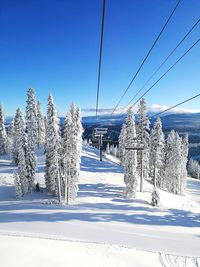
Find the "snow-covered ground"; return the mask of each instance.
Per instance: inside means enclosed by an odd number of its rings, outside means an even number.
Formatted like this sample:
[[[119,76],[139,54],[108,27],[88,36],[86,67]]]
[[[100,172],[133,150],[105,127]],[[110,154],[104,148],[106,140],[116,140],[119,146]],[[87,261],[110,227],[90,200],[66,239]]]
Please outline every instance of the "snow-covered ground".
[[[138,193],[136,200],[127,200],[123,198],[123,170],[113,156],[106,157],[103,162],[99,162],[98,151],[91,147],[85,146],[83,150],[80,178],[80,188],[76,204],[68,206],[59,206],[53,198],[44,192],[28,194],[25,198],[18,200],[14,199],[14,191],[12,175],[14,167],[8,158],[1,158],[0,163],[0,267],[21,266],[66,266],[67,262],[72,266],[200,266],[200,209],[200,181],[190,178],[188,179],[186,196],[176,196],[160,190],[161,205],[158,209],[150,205],[152,185],[145,180],[144,187],[144,193]],[[44,182],[44,157],[40,150],[38,156],[38,168],[37,179],[42,186]],[[26,257],[21,263],[20,258],[21,253],[29,255],[30,250],[32,257]],[[50,255],[54,258],[47,264]],[[10,257],[9,251],[12,251],[12,257]]]

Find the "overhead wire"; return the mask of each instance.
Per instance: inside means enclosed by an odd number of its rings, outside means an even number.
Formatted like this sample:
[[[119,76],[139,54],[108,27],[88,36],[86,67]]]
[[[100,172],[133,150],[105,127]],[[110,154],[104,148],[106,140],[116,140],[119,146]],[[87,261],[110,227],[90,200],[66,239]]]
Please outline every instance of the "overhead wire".
[[[164,74],[161,75],[159,79],[157,79],[155,83],[146,90],[132,105],[133,106],[137,104],[150,90],[152,90],[153,87],[168,73],[171,69],[175,67],[175,65],[179,63],[194,47],[199,43],[200,39],[200,37],[184,54],[169,68],[168,69],[165,73],[164,71]]]
[[[175,47],[170,53],[163,61],[159,66],[153,73],[140,89],[138,91],[129,102],[127,105],[129,105],[139,94],[152,79],[158,72],[167,61],[178,48],[189,35],[196,27],[199,24],[200,20],[199,18],[186,34],[179,42]]]
[[[166,112],[170,111],[170,110],[175,108],[183,104],[185,104],[185,103],[190,101],[198,97],[200,97],[200,93],[196,95],[181,102],[179,102],[179,103],[172,106],[171,107],[164,110],[160,112],[148,117],[148,119],[149,119],[160,116],[161,115]]]
[[[133,77],[128,86],[125,90],[124,92],[117,103],[113,110],[111,114],[113,114],[119,105],[134,81],[142,68],[144,64],[148,58],[153,49],[160,38],[166,27],[169,22],[174,14],[179,5],[182,0],[179,0],[172,11],[170,15],[166,21],[164,25],[156,38],[148,52],[140,65]]]
[[[98,114],[99,98],[100,85],[101,71],[102,55],[103,45],[104,29],[105,12],[106,0],[103,0],[102,15],[101,31],[100,46],[99,58],[98,73],[97,87],[96,104],[96,118],[98,118]]]

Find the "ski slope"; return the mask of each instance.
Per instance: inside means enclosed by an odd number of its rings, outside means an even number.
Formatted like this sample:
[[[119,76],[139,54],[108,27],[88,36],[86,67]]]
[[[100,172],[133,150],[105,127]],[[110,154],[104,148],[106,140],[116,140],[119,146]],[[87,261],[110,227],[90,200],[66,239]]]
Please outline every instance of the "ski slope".
[[[0,266],[26,266],[24,265],[13,265],[12,260],[6,252],[9,247],[15,249],[15,253],[36,249],[37,253],[31,258],[26,260],[27,265],[31,266],[31,259],[35,264],[38,255],[42,262],[48,257],[48,251],[54,251],[55,264],[45,266],[56,266],[65,266],[67,260],[74,266],[198,266],[200,253],[200,207],[199,203],[200,191],[200,182],[189,177],[186,196],[176,196],[160,190],[161,207],[155,208],[150,205],[152,185],[145,180],[143,193],[138,192],[136,200],[126,200],[123,196],[123,169],[119,165],[117,159],[110,156],[106,157],[103,162],[99,162],[98,150],[84,145],[83,149],[78,197],[76,203],[70,206],[58,205],[56,200],[44,192],[30,194],[19,200],[14,199],[14,191],[12,175],[14,167],[8,158],[1,158],[0,163],[0,252],[3,262]],[[37,180],[42,185],[44,181],[44,157],[42,151],[38,151],[38,167]],[[87,265],[81,264],[81,258],[88,261]],[[71,262],[76,257],[76,263]],[[44,266],[42,264],[32,266]],[[79,253],[83,256],[78,257]]]

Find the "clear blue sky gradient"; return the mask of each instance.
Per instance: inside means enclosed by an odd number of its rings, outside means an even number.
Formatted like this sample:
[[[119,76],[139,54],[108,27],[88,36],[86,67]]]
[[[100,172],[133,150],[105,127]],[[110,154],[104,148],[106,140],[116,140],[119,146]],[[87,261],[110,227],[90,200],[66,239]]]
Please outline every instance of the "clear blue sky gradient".
[[[72,100],[82,108],[90,108],[95,107],[101,21],[102,0],[7,0],[0,3],[0,101],[3,105],[7,115],[13,114],[18,106],[24,108],[26,99],[26,91],[28,87],[33,87],[36,91],[37,97],[43,104],[43,110],[46,110],[46,100],[50,91],[53,95],[60,114],[65,114]],[[105,31],[103,48],[102,71],[99,106],[109,108],[114,106],[127,86],[149,48],[175,5],[176,0],[107,0],[105,19]],[[200,0],[183,0],[178,9],[139,75],[121,104],[124,107],[130,99],[151,74],[200,16]],[[172,105],[188,97],[200,92],[200,44],[160,82],[147,97],[148,104]],[[200,24],[196,29],[158,74],[155,80],[195,41],[200,37]],[[200,108],[200,98],[190,103],[185,104],[184,108]]]

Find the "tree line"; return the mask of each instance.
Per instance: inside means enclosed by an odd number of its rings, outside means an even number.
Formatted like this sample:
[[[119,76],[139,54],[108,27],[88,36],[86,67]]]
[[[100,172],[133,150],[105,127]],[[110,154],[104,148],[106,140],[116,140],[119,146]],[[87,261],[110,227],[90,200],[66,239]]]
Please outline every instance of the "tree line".
[[[7,133],[5,129],[4,119],[2,107],[0,105],[0,154],[11,154],[13,162],[17,165],[17,171],[13,173],[16,192],[16,197],[19,198],[34,190],[36,185],[35,178],[37,167],[36,148],[43,148],[46,160],[45,173],[45,178],[46,190],[51,194],[57,197],[59,202],[69,203],[75,200],[78,189],[78,179],[80,167],[80,162],[82,142],[82,136],[83,130],[81,122],[81,113],[78,107],[72,103],[70,109],[65,118],[64,127],[64,133],[62,138],[58,114],[54,100],[52,95],[49,95],[46,116],[44,117],[41,111],[41,102],[36,102],[35,91],[31,88],[27,91],[27,98],[25,118],[20,108],[16,109],[16,113]]]
[[[158,188],[164,189],[171,193],[182,195],[184,192],[186,184],[187,170],[188,142],[188,136],[180,137],[178,133],[173,130],[171,131],[166,139],[162,130],[162,123],[160,118],[157,119],[152,129],[150,131],[150,123],[147,114],[146,100],[142,99],[139,104],[138,112],[139,116],[139,121],[137,125],[135,122],[134,113],[131,107],[128,109],[126,121],[122,127],[119,138],[119,149],[118,154],[125,171],[124,175],[125,189],[124,193],[127,198],[135,197],[136,190],[139,179],[142,175],[145,180],[151,178],[154,185],[154,188],[152,196],[152,200],[153,204],[159,202],[159,197],[157,189]],[[126,148],[136,147],[138,146],[143,146],[144,150],[127,150]]]

